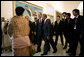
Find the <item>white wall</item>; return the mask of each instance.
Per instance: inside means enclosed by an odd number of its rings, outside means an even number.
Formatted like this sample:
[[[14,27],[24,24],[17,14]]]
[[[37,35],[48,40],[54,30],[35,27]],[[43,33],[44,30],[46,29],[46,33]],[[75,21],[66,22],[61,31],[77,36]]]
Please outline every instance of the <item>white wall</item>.
[[[80,11],[80,15],[83,15],[83,2],[81,2],[78,7],[77,9],[81,10]]]
[[[1,17],[6,17],[4,18],[9,19],[13,17],[13,10],[12,5],[12,1],[1,1]]]

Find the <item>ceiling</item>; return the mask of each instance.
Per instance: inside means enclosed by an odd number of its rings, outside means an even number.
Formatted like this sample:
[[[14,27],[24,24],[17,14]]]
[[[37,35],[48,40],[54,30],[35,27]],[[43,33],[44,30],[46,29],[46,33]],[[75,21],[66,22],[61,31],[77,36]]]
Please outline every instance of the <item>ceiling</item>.
[[[62,8],[64,12],[65,10],[68,11],[73,10],[71,9],[77,8],[82,1],[41,1],[42,3],[46,3],[51,5],[56,9],[60,7],[61,10]],[[40,2],[39,0],[38,2]]]
[[[53,6],[54,9],[55,7],[55,9],[60,11],[60,12],[64,11],[68,11],[67,12],[74,9],[75,8],[77,8],[81,2],[84,2],[82,1],[30,1],[36,3],[45,4],[49,4]],[[37,5],[38,5],[39,4],[37,4]]]

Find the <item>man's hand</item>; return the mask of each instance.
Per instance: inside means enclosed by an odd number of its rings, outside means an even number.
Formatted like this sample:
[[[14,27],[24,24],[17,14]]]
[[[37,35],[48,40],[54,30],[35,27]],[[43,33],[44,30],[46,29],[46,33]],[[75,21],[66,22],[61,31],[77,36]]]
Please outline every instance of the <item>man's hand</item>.
[[[36,32],[34,32],[34,35],[36,35]]]
[[[54,34],[56,33],[55,31]]]
[[[32,33],[33,35],[33,32]]]
[[[49,40],[50,39],[48,35],[47,40]]]

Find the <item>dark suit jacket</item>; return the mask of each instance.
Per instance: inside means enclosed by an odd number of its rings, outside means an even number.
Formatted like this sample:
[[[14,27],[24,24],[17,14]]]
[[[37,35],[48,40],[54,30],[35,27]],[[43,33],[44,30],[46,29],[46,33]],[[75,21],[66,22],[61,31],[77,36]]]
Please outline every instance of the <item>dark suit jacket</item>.
[[[65,19],[66,20],[62,19],[62,32],[67,32],[67,28],[66,30],[67,24],[67,20]]]
[[[44,39],[48,37],[49,35],[50,37],[50,20],[49,22],[48,18],[43,26],[44,35]]]
[[[32,30],[33,26],[32,28],[32,23],[33,22],[29,21],[30,31],[30,35],[32,35]]]
[[[74,24],[74,20],[70,18],[68,19],[66,19],[66,25],[65,30],[66,28],[67,32],[72,32],[73,30],[74,25],[72,24]],[[69,21],[68,22],[68,20],[69,20]]]
[[[56,20],[55,22],[54,31],[57,33],[62,32],[62,22],[60,19],[59,25]]]
[[[54,25],[52,24],[50,24],[50,36],[53,36],[54,34]]]
[[[32,30],[34,31],[32,32],[38,32],[36,31],[37,27],[37,22],[36,25],[34,21],[33,23],[32,27],[33,26]]]
[[[44,37],[42,36],[43,34],[43,28],[44,20],[42,18],[42,23],[40,25],[39,20],[38,18],[37,23],[37,29],[36,27],[37,31],[37,36]]]
[[[79,15],[77,19],[76,28],[76,30],[80,33],[78,34],[83,34],[83,29],[84,25],[83,22],[84,24],[83,17],[84,16]],[[75,24],[75,17],[74,19],[74,26]]]

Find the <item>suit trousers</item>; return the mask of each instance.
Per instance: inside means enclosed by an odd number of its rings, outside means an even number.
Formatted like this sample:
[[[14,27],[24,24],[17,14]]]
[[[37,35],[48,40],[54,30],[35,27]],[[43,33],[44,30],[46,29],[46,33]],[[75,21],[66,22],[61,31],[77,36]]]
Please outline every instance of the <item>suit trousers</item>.
[[[75,30],[74,29],[74,33],[72,43],[72,54],[75,55],[76,55],[77,45],[78,47],[78,41],[80,37],[80,35],[79,31]]]
[[[63,36],[61,32],[57,32],[56,35],[55,45],[57,46],[58,38],[59,34],[60,36],[62,45],[64,45],[63,40]]]
[[[66,31],[64,31],[65,43],[65,47],[67,47],[68,41],[68,32]]]
[[[84,41],[82,37],[79,42],[80,42],[80,55],[83,55],[84,56],[83,52],[84,54],[84,44],[83,43]]]
[[[72,50],[73,41],[72,43],[73,39],[73,32],[70,31],[68,37],[69,46],[69,50],[67,50],[71,52]]]
[[[44,36],[44,42],[45,40],[44,49],[44,53],[47,53],[48,52],[50,47],[49,43],[49,39],[48,41],[47,36]]]
[[[38,47],[37,45],[37,51],[41,51],[41,47],[42,39],[41,35],[38,35],[37,38],[37,43]]]
[[[49,42],[51,45],[54,51],[56,51],[57,50],[56,45],[55,45],[53,40],[53,36],[50,36]]]

